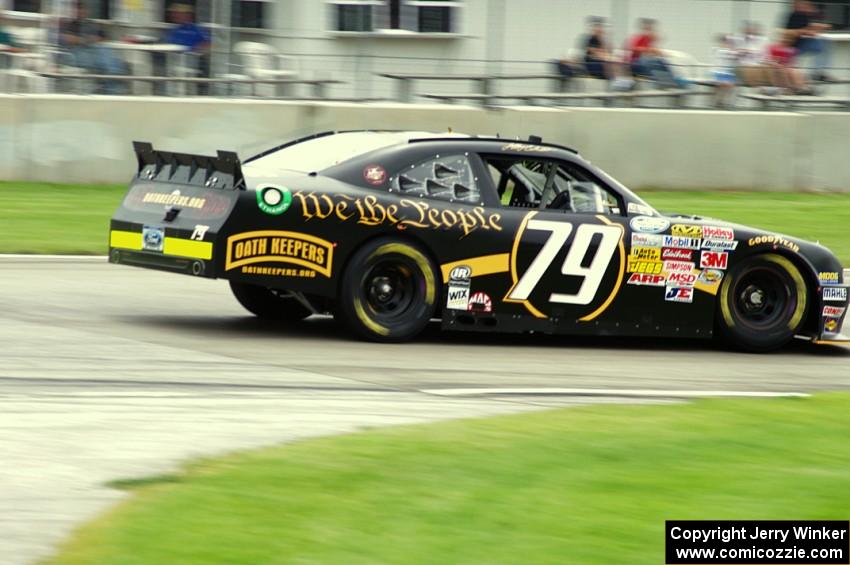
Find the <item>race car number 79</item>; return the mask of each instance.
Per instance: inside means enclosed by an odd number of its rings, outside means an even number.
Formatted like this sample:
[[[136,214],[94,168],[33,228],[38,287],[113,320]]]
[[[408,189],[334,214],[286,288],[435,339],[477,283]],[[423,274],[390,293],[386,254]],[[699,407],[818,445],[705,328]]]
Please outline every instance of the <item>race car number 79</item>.
[[[561,274],[583,277],[582,283],[576,294],[551,293],[549,301],[555,303],[586,305],[594,299],[612,257],[617,248],[622,232],[620,226],[610,225],[581,224],[577,229],[561,269]],[[573,229],[572,223],[532,219],[528,221],[526,229],[545,231],[549,231],[550,235],[529,267],[510,292],[508,300],[526,301],[553,261],[559,250],[566,244]],[[588,266],[582,266],[595,234],[602,236],[593,257]]]

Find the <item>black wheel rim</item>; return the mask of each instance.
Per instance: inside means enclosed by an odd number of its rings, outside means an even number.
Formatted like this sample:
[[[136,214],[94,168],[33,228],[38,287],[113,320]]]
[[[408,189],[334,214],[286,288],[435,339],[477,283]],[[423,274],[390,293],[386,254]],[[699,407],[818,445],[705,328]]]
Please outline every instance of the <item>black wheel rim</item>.
[[[792,315],[796,306],[796,300],[792,292],[792,283],[785,274],[767,266],[758,266],[743,272],[738,278],[734,286],[732,297],[732,305],[735,316],[741,323],[755,330],[769,330],[785,324]]]
[[[380,259],[367,269],[361,281],[361,291],[370,312],[371,317],[380,323],[391,323],[404,319],[407,313],[418,304],[419,287],[417,273],[419,272],[415,264],[405,257]]]

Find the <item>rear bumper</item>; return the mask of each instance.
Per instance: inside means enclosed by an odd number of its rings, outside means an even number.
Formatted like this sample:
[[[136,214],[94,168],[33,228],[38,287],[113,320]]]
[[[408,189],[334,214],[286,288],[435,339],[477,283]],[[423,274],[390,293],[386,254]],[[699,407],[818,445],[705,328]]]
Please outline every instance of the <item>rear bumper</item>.
[[[215,278],[213,266],[213,243],[209,241],[197,241],[175,237],[165,237],[159,250],[150,250],[145,248],[140,225],[138,231],[120,230],[114,229],[110,231],[110,239],[109,262],[204,277]]]

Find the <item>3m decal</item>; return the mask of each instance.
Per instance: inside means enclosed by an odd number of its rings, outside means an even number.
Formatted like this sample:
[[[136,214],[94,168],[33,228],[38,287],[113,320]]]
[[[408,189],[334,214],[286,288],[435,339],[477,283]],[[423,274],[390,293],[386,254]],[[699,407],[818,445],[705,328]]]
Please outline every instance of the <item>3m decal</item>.
[[[701,253],[700,264],[701,268],[726,270],[728,264],[728,252],[702,251]]]
[[[279,215],[286,211],[291,205],[292,201],[292,195],[289,189],[281,186],[267,185],[258,188],[256,192],[257,203],[260,210],[269,215]]]
[[[665,295],[665,300],[674,302],[691,303],[693,300],[694,289],[689,287],[673,286],[668,286]]]
[[[662,274],[663,270],[663,262],[659,261],[645,261],[629,257],[627,267],[627,272],[632,273]]]
[[[703,249],[719,251],[731,251],[736,249],[739,241],[733,240],[709,239],[703,239],[701,247]]]
[[[673,272],[668,275],[667,282],[668,285],[672,285],[684,287],[693,287],[697,281],[697,275],[694,273]]]
[[[670,222],[663,218],[644,216],[638,216],[630,219],[630,226],[634,231],[643,233],[656,234],[665,231],[670,226]]]
[[[362,225],[371,226],[394,225],[399,231],[411,228],[434,229],[460,229],[464,237],[477,230],[502,231],[500,214],[488,212],[484,207],[444,209],[435,208],[427,202],[419,200],[401,199],[398,203],[384,204],[380,203],[376,196],[355,197],[341,194],[335,195],[296,192],[292,195],[300,202],[303,219],[307,222],[315,219],[322,220],[333,218],[342,222],[353,221]]]
[[[840,318],[844,314],[845,308],[841,307],[828,306],[824,306],[823,310],[822,315],[826,317],[833,317]]]
[[[576,291],[572,293],[551,292],[547,301],[554,303],[584,305],[590,304],[594,299],[611,260],[622,238],[623,230],[619,225],[582,224],[576,230],[566,254],[560,270],[561,274],[578,277],[580,282]],[[515,283],[504,299],[509,302],[526,302],[533,291],[550,267],[559,251],[566,246],[573,231],[573,224],[568,222],[530,219],[533,214],[527,217],[522,228],[518,233],[515,247],[525,231],[542,231],[549,232],[549,236],[525,272],[517,280],[514,266]],[[585,258],[593,248],[591,244],[596,241],[595,252],[589,260]]]
[[[823,301],[836,301],[847,302],[847,287],[826,287],[822,289],[823,297]]]
[[[363,173],[363,177],[369,184],[377,186],[383,184],[386,179],[386,171],[382,166],[375,164],[365,166]]]
[[[631,236],[631,243],[632,247],[661,247],[663,243],[663,236],[656,234],[649,234],[633,233]]]
[[[334,244],[314,236],[296,232],[267,230],[241,233],[228,237],[226,255],[225,270],[230,270],[247,265],[262,263],[288,263],[312,269],[326,277],[331,277],[333,252]]]
[[[483,292],[476,292],[469,297],[468,307],[468,311],[481,312],[488,313],[492,311],[492,301],[489,295]]]
[[[840,284],[841,280],[841,274],[837,272],[819,272],[818,277],[821,284],[828,285]]]
[[[693,262],[679,261],[663,261],[663,268],[665,272],[672,273],[689,273],[693,270],[695,266]]]
[[[640,273],[632,273],[628,279],[627,284],[634,285],[659,286],[665,286],[666,282],[666,277],[663,275]]]
[[[632,247],[630,258],[651,261],[657,261],[661,259],[661,249],[657,247]]]
[[[447,292],[447,301],[446,308],[452,310],[460,310],[467,311],[468,309],[470,296],[469,292],[470,290],[469,285],[460,286],[449,284]]]
[[[159,227],[144,226],[142,232],[143,249],[149,251],[162,252],[164,243],[164,229]]]
[[[799,245],[779,235],[768,235],[764,236],[759,236],[748,239],[748,245],[751,247],[761,245],[773,245],[774,248],[783,247],[788,249],[796,253],[799,252]]]
[[[702,238],[706,239],[727,240],[734,240],[734,230],[731,228],[715,226],[702,226]]]
[[[697,225],[674,224],[671,228],[671,234],[675,236],[680,236],[694,238],[698,238],[702,237],[702,227]]]
[[[663,248],[661,258],[664,260],[691,261],[693,256],[693,252],[689,250],[683,249],[677,249]]]
[[[696,250],[700,248],[700,238],[683,237],[679,236],[665,235],[663,238],[663,247],[686,249]]]

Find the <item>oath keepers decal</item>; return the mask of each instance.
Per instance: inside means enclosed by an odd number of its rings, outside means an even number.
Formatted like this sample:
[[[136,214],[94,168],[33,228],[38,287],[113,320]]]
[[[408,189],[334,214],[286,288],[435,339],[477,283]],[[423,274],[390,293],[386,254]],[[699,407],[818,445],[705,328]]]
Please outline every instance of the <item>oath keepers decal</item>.
[[[334,244],[328,241],[311,235],[288,231],[265,230],[240,233],[228,237],[225,267],[226,272],[247,265],[263,263],[288,263],[312,269],[326,277],[331,277]]]

